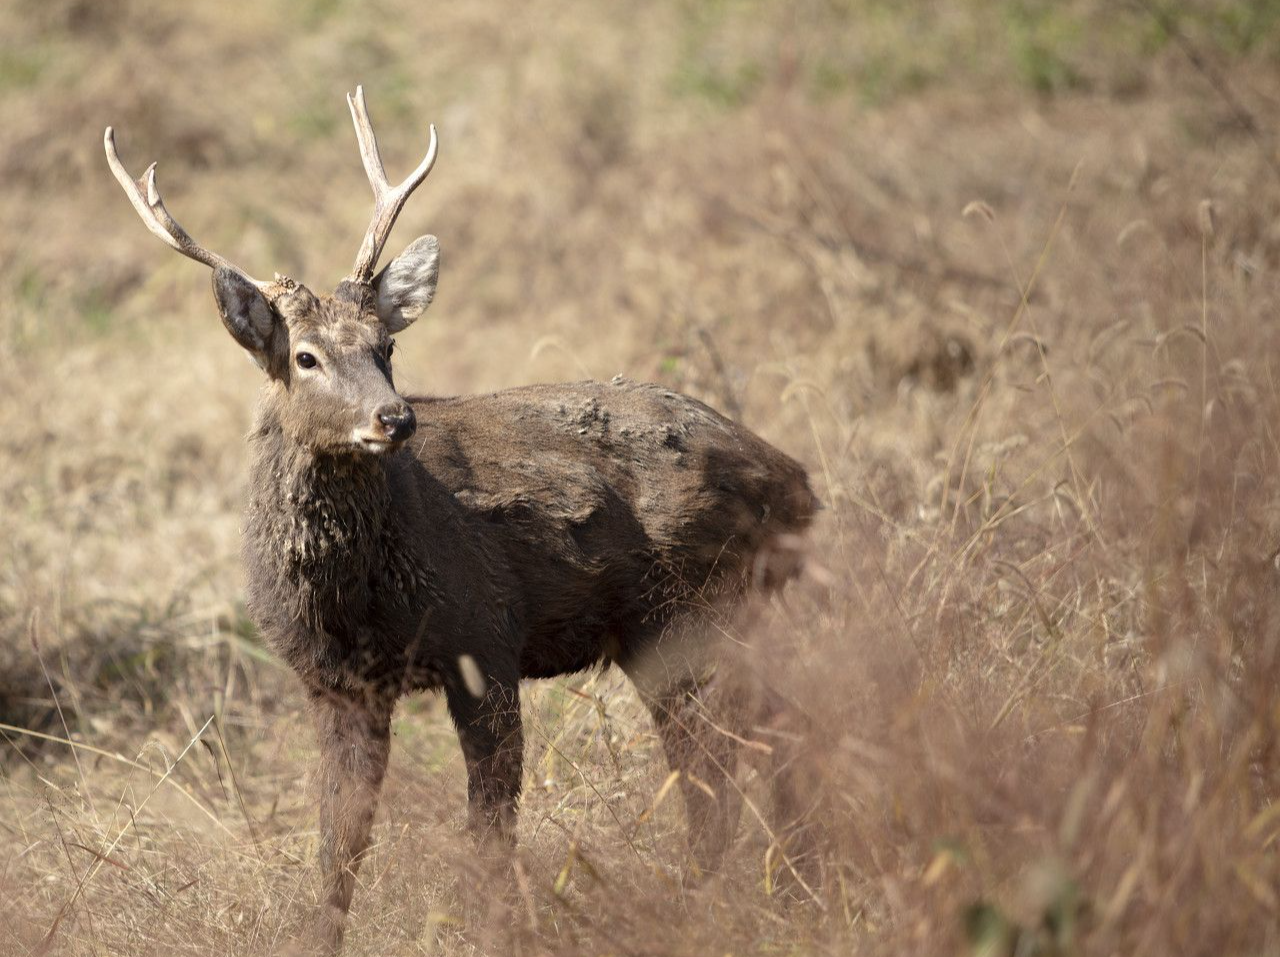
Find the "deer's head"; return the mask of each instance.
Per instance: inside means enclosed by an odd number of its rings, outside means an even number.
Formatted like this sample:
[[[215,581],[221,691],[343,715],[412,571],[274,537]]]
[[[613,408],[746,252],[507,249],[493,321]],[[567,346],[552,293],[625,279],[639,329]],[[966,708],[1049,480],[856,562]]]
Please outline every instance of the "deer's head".
[[[391,372],[392,336],[412,323],[433,300],[438,277],[439,245],[434,235],[419,237],[377,274],[373,270],[402,205],[431,170],[437,155],[437,136],[433,125],[428,152],[416,170],[394,190],[388,183],[360,86],[354,97],[347,95],[363,163],[375,196],[374,212],[351,274],[340,282],[332,295],[317,296],[303,285],[280,275],[268,282],[256,280],[221,256],[198,245],[168,212],[157,189],[154,162],[136,182],[118,158],[112,128],[107,128],[104,140],[108,163],[145,225],[173,249],[212,268],[215,299],[225,327],[269,378],[268,399],[290,439],[321,453],[379,454],[394,449],[415,433],[414,411],[395,390]]]

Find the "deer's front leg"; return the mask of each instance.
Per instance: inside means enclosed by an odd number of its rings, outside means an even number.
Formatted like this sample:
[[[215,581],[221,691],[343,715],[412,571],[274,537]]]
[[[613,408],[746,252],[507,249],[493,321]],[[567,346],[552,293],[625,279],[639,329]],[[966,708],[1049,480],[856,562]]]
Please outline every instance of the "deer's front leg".
[[[523,746],[518,684],[516,680],[496,680],[486,674],[482,687],[472,680],[470,689],[463,681],[446,687],[447,704],[457,730],[468,773],[469,828],[483,846],[509,847],[515,843],[516,816],[522,781],[522,754]]]
[[[340,949],[358,868],[369,843],[370,832],[389,755],[390,723],[394,702],[378,696],[355,696],[325,691],[312,691],[311,702],[320,746],[320,761],[317,779],[320,802],[320,857],[323,895],[318,931],[321,947],[330,954]]]

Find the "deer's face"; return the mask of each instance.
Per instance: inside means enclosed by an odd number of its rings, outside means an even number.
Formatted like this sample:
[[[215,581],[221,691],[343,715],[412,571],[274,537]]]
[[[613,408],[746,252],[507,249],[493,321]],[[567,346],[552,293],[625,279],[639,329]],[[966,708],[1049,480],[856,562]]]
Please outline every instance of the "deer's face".
[[[215,296],[226,327],[270,377],[269,400],[287,436],[312,451],[329,454],[382,454],[399,447],[416,432],[414,411],[395,389],[391,368],[393,336],[426,309],[434,294],[438,264],[438,245],[433,237],[422,237],[369,283],[343,281],[332,296],[317,297],[307,287],[283,278],[263,288],[247,284],[233,270],[214,271]]]
[[[413,410],[395,390],[391,369],[393,339],[375,314],[361,310],[359,302],[340,296],[344,292],[359,292],[358,287],[344,286],[336,296],[319,299],[300,285],[276,299],[274,308],[281,321],[279,355],[273,355],[275,400],[282,424],[295,441],[317,451],[379,454],[393,449],[412,436],[417,426]]]
[[[229,332],[271,378],[269,399],[286,433],[299,444],[321,453],[380,454],[398,447],[413,434],[417,424],[411,407],[394,389],[391,372],[392,336],[413,322],[433,300],[438,275],[439,247],[435,236],[421,236],[375,276],[376,265],[401,207],[434,166],[438,145],[434,126],[426,156],[406,180],[393,189],[386,177],[361,87],[347,97],[365,171],[375,195],[374,211],[351,272],[331,296],[319,297],[290,279],[259,282],[221,256],[196,243],[168,212],[156,183],[154,163],[135,181],[120,162],[111,126],[103,134],[108,165],[148,229],[180,253],[213,268],[214,292],[223,321]]]

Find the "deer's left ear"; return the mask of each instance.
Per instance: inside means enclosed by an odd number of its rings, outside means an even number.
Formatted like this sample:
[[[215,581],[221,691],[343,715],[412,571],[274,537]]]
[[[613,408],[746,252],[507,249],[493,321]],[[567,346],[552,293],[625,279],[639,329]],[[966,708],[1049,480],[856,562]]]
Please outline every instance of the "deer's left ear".
[[[437,285],[439,266],[439,242],[435,236],[425,235],[414,241],[373,279],[373,286],[376,292],[376,310],[379,318],[390,333],[397,333],[416,320],[433,300]]]
[[[269,368],[273,335],[277,325],[277,317],[272,307],[257,286],[237,270],[219,265],[213,272],[213,286],[216,300],[224,325],[239,345],[246,350],[257,365],[265,371]]]

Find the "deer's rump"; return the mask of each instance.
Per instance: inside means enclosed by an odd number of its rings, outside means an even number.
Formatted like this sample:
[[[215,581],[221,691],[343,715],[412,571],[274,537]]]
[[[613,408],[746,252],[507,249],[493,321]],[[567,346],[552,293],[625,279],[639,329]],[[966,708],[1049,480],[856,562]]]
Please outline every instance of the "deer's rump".
[[[411,399],[420,425],[413,449],[432,477],[444,485],[500,553],[523,598],[518,612],[525,638],[521,666],[524,676],[543,677],[587,667],[604,658],[630,654],[688,607],[705,606],[709,597],[737,593],[754,577],[776,576],[768,556],[784,537],[805,529],[818,505],[802,466],[746,429],[695,400],[657,386],[619,380],[533,386],[477,396]]]

